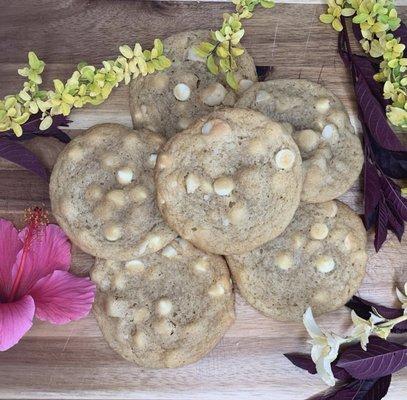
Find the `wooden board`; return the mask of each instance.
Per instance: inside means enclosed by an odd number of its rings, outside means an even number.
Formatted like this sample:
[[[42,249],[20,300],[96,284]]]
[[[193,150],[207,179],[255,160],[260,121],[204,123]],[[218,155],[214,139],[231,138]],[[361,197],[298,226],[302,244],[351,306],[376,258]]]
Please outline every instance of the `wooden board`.
[[[111,399],[115,398],[152,399],[266,399],[288,400],[304,399],[325,387],[318,378],[293,367],[283,356],[284,352],[309,351],[304,328],[300,324],[276,322],[259,314],[237,296],[237,320],[219,345],[206,357],[196,364],[176,370],[144,370],[124,361],[107,346],[92,315],[81,321],[60,327],[38,322],[17,346],[0,355],[0,399]],[[219,27],[222,13],[233,9],[230,4],[213,2],[101,1],[65,0],[21,1],[0,0],[0,96],[18,91],[21,83],[16,71],[26,60],[26,51],[33,50],[47,62],[45,81],[48,86],[54,77],[66,78],[78,62],[84,59],[94,63],[116,55],[118,45],[138,41],[149,47],[154,37],[162,37],[186,29]],[[325,6],[312,4],[279,4],[272,10],[259,10],[253,19],[247,22],[244,43],[258,65],[274,65],[274,77],[302,77],[321,82],[337,93],[355,118],[354,98],[348,75],[336,51],[336,35],[329,27],[318,23],[318,16]],[[392,234],[379,254],[375,254],[370,233],[368,272],[359,293],[362,297],[390,305],[395,304],[394,288],[407,280],[407,238],[400,245]],[[42,204],[49,209],[48,186],[31,174],[10,163],[0,160],[0,216],[11,219],[21,226],[23,210],[29,205]],[[112,121],[130,125],[126,87],[119,87],[107,102],[96,108],[89,107],[72,113],[73,123],[68,131],[74,135],[95,123]],[[350,328],[349,312],[344,308],[319,318],[322,325],[343,334]],[[402,400],[407,392],[407,369],[395,375],[386,400]],[[92,263],[92,258],[74,248],[74,272],[86,274]],[[362,211],[360,182],[341,198],[358,212]],[[407,20],[407,7],[399,7],[400,14]]]

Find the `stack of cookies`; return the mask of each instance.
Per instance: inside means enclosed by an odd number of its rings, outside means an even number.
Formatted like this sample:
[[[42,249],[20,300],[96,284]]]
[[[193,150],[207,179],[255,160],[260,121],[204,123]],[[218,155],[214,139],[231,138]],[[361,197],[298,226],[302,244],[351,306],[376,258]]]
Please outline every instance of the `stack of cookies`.
[[[231,277],[242,295],[253,307],[278,320],[299,320],[309,305],[317,315],[340,307],[355,293],[364,275],[366,262],[366,234],[361,220],[349,207],[334,199],[349,189],[360,173],[363,161],[361,145],[342,104],[335,95],[320,85],[303,80],[274,80],[258,83],[253,61],[246,51],[239,59],[237,74],[240,90],[233,92],[223,79],[208,72],[204,61],[195,54],[194,47],[209,37],[209,32],[197,31],[175,35],[164,42],[166,54],[173,62],[167,71],[135,79],[130,90],[130,103],[135,131],[117,124],[97,125],[73,140],[61,153],[52,173],[50,191],[53,212],[58,222],[73,242],[97,259],[90,275],[99,288],[93,311],[110,346],[125,358],[142,366],[153,368],[176,367],[197,361],[214,347],[234,320],[234,297]]]

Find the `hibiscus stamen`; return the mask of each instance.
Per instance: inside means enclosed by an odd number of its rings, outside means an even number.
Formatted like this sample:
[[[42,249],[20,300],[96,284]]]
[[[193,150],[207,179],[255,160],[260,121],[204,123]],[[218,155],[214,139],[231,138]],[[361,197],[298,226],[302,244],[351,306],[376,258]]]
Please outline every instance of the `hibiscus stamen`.
[[[31,245],[33,241],[41,231],[44,226],[48,223],[48,216],[46,211],[39,207],[33,207],[25,210],[25,221],[27,229],[27,232],[25,236],[23,246],[21,259],[18,267],[16,276],[14,280],[10,296],[10,301],[13,301],[18,289],[21,280],[25,262]]]

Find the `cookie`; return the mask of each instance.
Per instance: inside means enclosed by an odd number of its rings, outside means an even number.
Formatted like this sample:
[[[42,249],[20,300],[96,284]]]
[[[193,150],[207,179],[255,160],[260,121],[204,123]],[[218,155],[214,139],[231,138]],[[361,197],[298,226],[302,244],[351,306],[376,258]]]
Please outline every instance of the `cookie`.
[[[236,100],[236,93],[227,85],[223,74],[214,75],[208,71],[205,60],[195,55],[194,48],[204,41],[210,41],[210,32],[205,30],[200,30],[179,33],[164,40],[164,53],[172,62],[172,66],[167,70],[143,77],[141,76],[132,81],[130,88],[130,107],[134,128],[145,128],[162,133],[169,138],[177,132],[184,130],[199,117],[209,113],[217,106],[222,105],[232,106]],[[256,68],[252,59],[246,51],[237,60],[237,67],[236,76],[239,82],[240,92],[257,80]]]
[[[291,123],[295,129],[292,135],[300,150],[303,161],[304,179],[301,201],[316,203],[328,201],[340,196],[348,190],[359,176],[363,165],[363,152],[360,140],[351,124],[349,117],[342,103],[332,92],[320,85],[306,80],[282,79],[257,83],[246,91],[236,105],[238,107],[249,107],[262,112],[268,116],[282,122]]]
[[[292,222],[279,237],[252,251],[242,255],[226,257],[232,276],[242,296],[254,307],[263,313],[281,321],[300,320],[307,307],[311,307],[315,316],[338,308],[345,304],[358,289],[364,276],[367,258],[366,247],[366,232],[359,216],[339,200],[316,204],[301,203]]]
[[[196,362],[214,348],[234,320],[234,297],[230,277],[226,263],[222,257],[203,253],[182,239],[176,239],[159,252],[140,258],[125,262],[121,262],[98,259],[91,273],[92,280],[97,283],[98,290],[94,306],[94,313],[104,337],[112,348],[126,359],[147,368],[172,368]]]
[[[237,254],[246,252],[272,239],[281,233],[290,222],[299,204],[302,181],[301,157],[294,141],[282,125],[269,119],[261,113],[251,110],[225,108],[213,112],[209,115],[198,120],[194,125],[170,139],[163,148],[157,160],[156,171],[156,180],[158,205],[167,223],[184,238],[205,251],[216,254]]]
[[[153,172],[158,151],[164,140],[160,135],[145,130],[135,131],[117,124],[102,124],[93,127],[84,134],[71,141],[60,154],[53,170],[50,185],[50,195],[53,214],[70,239],[84,251],[98,257],[119,260],[126,260],[161,249],[177,236],[163,221],[156,205]]]

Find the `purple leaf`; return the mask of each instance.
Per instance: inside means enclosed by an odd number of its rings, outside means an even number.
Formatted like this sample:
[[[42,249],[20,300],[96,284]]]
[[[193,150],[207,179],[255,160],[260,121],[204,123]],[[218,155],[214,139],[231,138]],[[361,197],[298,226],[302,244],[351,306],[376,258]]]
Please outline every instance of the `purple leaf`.
[[[404,152],[407,158],[407,151],[401,143],[389,125],[387,119],[385,112],[382,106],[372,93],[362,73],[357,69],[355,88],[355,93],[357,101],[363,121],[367,126],[372,137],[378,145],[388,150]]]
[[[388,227],[396,236],[400,242],[404,233],[404,224],[403,220],[399,218],[398,214],[393,211],[392,207],[389,207],[386,202],[383,204],[387,207],[388,213]]]
[[[359,343],[350,346],[343,351],[340,356],[337,365],[344,369],[356,379],[373,379],[392,374],[407,366],[407,347],[391,342],[385,340],[378,337],[372,336],[369,340],[366,352],[362,349]]]
[[[406,46],[407,46],[407,28],[405,24],[401,21],[400,26],[397,30],[393,32],[393,33],[395,37],[399,37],[401,40],[400,42]]]
[[[312,397],[312,400],[380,400],[386,395],[391,381],[391,375],[386,376],[378,379],[364,380],[354,380],[344,385],[338,385],[326,393]]]
[[[17,138],[11,130],[5,132],[10,139],[17,140],[28,140],[33,138],[37,136],[54,137],[64,143],[67,143],[71,140],[69,136],[60,129],[59,130],[59,126],[68,126],[71,121],[64,116],[60,115],[53,116],[53,120],[52,124],[48,129],[43,131],[38,128],[41,122],[42,113],[38,113],[31,116],[27,122],[22,125],[23,133],[21,137]]]
[[[364,221],[366,229],[368,230],[377,223],[378,210],[378,206],[381,199],[381,182],[376,168],[369,159],[366,159],[364,166]]]
[[[16,141],[9,140],[8,138],[0,138],[0,157],[19,165],[24,168],[36,174],[44,180],[48,182],[48,175],[44,167],[41,163],[39,159],[29,150]]]
[[[288,353],[283,355],[290,360],[292,364],[302,369],[307,370],[311,374],[315,374],[317,373],[315,365],[310,355],[306,354],[296,353]],[[343,380],[347,380],[351,379],[351,375],[348,374],[344,369],[336,366],[336,361],[331,365],[333,374],[336,379]]]
[[[382,245],[385,241],[387,237],[387,229],[389,218],[388,214],[388,210],[385,203],[382,198],[378,206],[378,215],[376,224],[374,244],[376,252],[378,252]]]
[[[388,178],[384,175],[382,175],[381,180],[383,192],[385,196],[388,203],[392,206],[393,210],[399,217],[402,221],[407,221],[407,200],[401,194],[401,190],[392,180]]]
[[[403,310],[400,308],[394,308],[382,306],[355,296],[353,296],[350,301],[346,305],[347,307],[353,310],[362,318],[367,320],[370,318],[370,314],[375,308],[380,315],[387,319],[394,319],[399,317],[403,315]],[[392,333],[407,333],[407,320],[399,323],[392,329]]]

